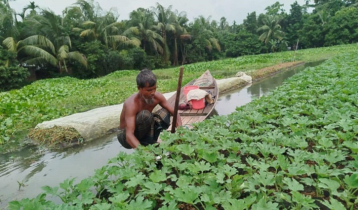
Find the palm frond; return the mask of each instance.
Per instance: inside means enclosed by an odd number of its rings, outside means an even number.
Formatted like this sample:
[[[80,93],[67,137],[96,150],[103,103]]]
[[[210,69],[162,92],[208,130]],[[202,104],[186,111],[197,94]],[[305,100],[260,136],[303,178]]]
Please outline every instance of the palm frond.
[[[138,39],[134,37],[132,37],[130,43],[130,45],[137,46],[135,47],[140,47],[141,43],[142,42]]]
[[[80,32],[84,30],[81,28],[76,27],[71,29],[73,30],[71,31],[76,32]]]
[[[154,49],[161,54],[163,54],[163,48],[155,39],[151,38],[148,40],[151,44],[152,43]]]
[[[109,41],[112,43],[117,43],[117,42],[122,44],[125,45],[131,45],[139,47],[141,43],[139,39],[132,37],[134,38],[130,39],[128,37],[120,35],[111,35],[113,36],[108,36]]]
[[[92,26],[96,25],[96,23],[92,21],[86,21],[81,24],[86,27],[91,26]]]
[[[171,24],[167,24],[165,30],[171,32],[175,32],[176,30],[175,26]]]
[[[69,51],[69,47],[66,45],[64,45],[60,47],[57,54],[57,58],[62,61],[63,59],[64,61],[67,57],[67,55]]]
[[[206,47],[209,51],[210,53],[212,50],[212,45],[210,41],[209,40],[205,40],[206,46]]]
[[[138,27],[131,27],[129,28],[123,32],[123,35],[127,36],[132,35],[138,35],[139,34],[139,30]]]
[[[94,31],[91,29],[85,29],[87,30],[83,30],[80,34],[80,37],[84,37],[92,35],[94,35]]]
[[[16,52],[17,50],[17,44],[14,39],[13,37],[10,37],[6,38],[4,41],[3,39],[3,44],[8,50],[12,52]]]
[[[41,64],[46,63],[46,60],[44,58],[40,57],[38,57],[29,59],[23,61],[23,63],[30,64],[30,65],[33,64]]]
[[[44,59],[47,62],[54,66],[58,65],[57,64],[57,59],[52,55],[46,51],[36,46],[30,45],[26,45],[22,47],[18,50],[18,52],[22,52],[32,57],[40,57]]]
[[[211,38],[209,39],[211,43],[215,48],[216,49],[219,51],[221,51],[221,48],[218,40],[214,38]]]
[[[110,24],[105,27],[105,28],[116,27],[122,27],[125,25],[121,22],[114,22]]]
[[[67,54],[67,58],[78,62],[80,63],[87,68],[87,60],[85,56],[79,52],[77,51],[73,51],[75,52],[70,52]]]
[[[52,42],[44,36],[40,35],[32,35],[34,36],[30,36],[18,42],[18,45],[20,48],[25,45],[32,45],[44,47],[49,48],[54,55],[55,53],[55,48]]]

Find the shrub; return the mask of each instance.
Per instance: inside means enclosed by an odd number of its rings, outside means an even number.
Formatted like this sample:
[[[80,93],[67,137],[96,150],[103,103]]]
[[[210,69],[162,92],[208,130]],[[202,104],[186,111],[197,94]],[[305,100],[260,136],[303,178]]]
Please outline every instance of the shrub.
[[[27,69],[19,66],[17,61],[16,58],[16,53],[13,53],[8,51],[4,49],[0,46],[0,91],[4,91],[22,87],[25,83],[27,77],[30,75]]]

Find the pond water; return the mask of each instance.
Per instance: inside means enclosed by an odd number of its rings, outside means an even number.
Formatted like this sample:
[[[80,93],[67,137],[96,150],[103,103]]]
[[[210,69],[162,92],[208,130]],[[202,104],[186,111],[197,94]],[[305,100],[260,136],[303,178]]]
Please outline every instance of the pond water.
[[[21,151],[0,155],[0,209],[6,208],[9,202],[15,199],[32,198],[43,192],[41,187],[47,185],[52,187],[57,186],[66,179],[76,177],[77,182],[94,174],[94,170],[100,168],[107,163],[110,158],[115,157],[121,150],[131,154],[134,150],[128,150],[120,146],[114,134],[102,138],[85,144],[85,145],[58,151],[48,151],[43,148],[34,146],[25,147]],[[295,68],[291,70],[279,73],[274,76],[252,84],[245,87],[222,94],[220,96],[213,114],[220,115],[226,115],[235,111],[236,107],[244,105],[255,99],[267,94],[282,84],[284,80],[303,70],[305,67],[318,65],[322,62],[316,62]]]

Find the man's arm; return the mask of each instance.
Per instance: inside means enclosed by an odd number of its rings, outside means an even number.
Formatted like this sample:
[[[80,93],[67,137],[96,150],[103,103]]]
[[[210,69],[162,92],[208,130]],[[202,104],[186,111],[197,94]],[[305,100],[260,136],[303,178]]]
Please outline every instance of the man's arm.
[[[126,140],[129,145],[133,148],[137,148],[140,144],[138,139],[136,138],[134,134],[135,128],[136,113],[134,107],[127,103],[124,103],[124,105],[123,110],[125,107],[125,113],[126,133]]]
[[[165,97],[160,93],[158,93],[158,97],[160,106],[169,111],[169,112],[173,117],[174,115],[174,107],[170,106],[170,105],[167,101]],[[176,123],[176,127],[181,126],[182,126],[182,123],[181,118],[179,113],[178,111]]]

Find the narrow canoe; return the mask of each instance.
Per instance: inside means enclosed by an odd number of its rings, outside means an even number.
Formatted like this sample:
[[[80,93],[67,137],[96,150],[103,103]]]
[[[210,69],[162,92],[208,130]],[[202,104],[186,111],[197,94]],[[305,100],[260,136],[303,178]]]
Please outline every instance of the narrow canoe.
[[[201,89],[206,91],[210,93],[214,102],[215,103],[209,104],[205,103],[205,107],[202,109],[198,109],[178,110],[179,113],[181,117],[182,123],[182,125],[191,128],[191,124],[195,123],[200,122],[206,119],[214,109],[216,103],[219,96],[219,92],[218,87],[216,81],[212,76],[209,70],[208,70],[202,74],[198,79],[195,79],[191,81],[187,84],[181,88],[179,102],[181,102],[185,101],[184,88],[186,86],[193,85],[197,85]],[[174,108],[176,98],[176,94],[173,95],[173,96],[168,99],[168,103],[172,105]],[[168,130],[172,130],[170,126]]]

